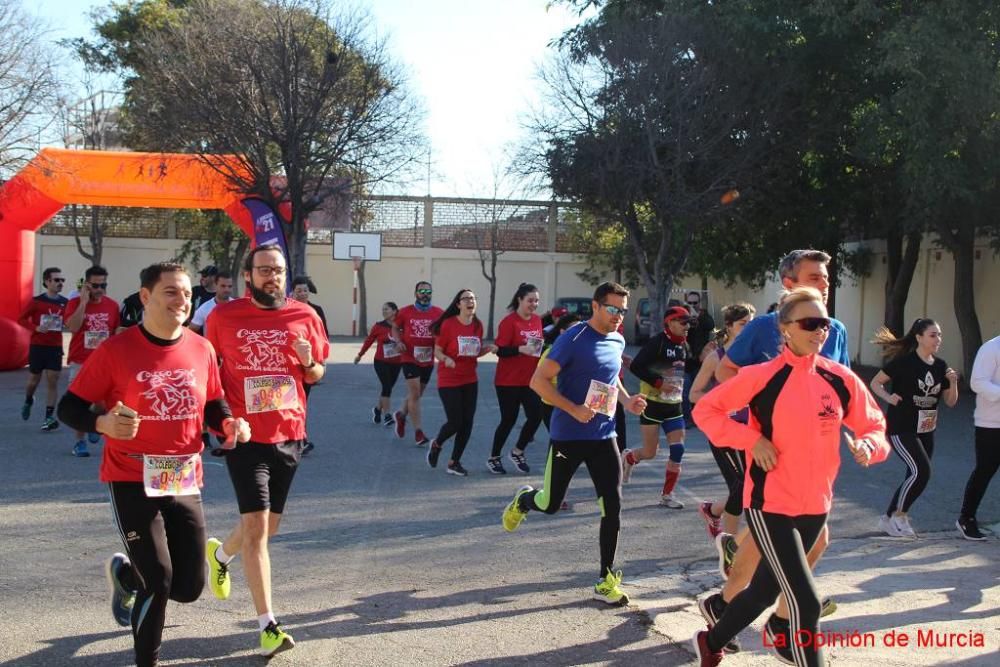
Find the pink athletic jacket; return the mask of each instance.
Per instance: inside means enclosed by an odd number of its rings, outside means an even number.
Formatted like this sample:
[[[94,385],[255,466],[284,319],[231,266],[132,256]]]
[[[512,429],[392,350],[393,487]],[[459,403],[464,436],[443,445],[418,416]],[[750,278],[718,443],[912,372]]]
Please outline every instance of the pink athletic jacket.
[[[882,412],[864,384],[849,368],[817,355],[798,357],[785,347],[780,356],[767,362],[741,368],[737,376],[713,389],[695,404],[694,418],[710,441],[747,451],[747,465],[744,489],[744,507],[793,516],[823,514],[830,511],[833,485],[840,465],[841,424],[846,425],[858,440],[866,437],[873,446],[870,462],[885,461],[890,451],[885,435],[886,424]],[[777,465],[768,473],[752,462],[752,448],[763,434],[777,449]],[[746,426],[731,419],[728,413],[748,405],[750,409],[750,421]]]

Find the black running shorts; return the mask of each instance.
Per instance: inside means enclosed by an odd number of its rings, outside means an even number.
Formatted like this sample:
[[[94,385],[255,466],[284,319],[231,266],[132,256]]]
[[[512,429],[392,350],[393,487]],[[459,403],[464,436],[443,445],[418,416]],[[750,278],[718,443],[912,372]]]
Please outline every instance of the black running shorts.
[[[434,369],[433,365],[429,366],[422,366],[412,363],[402,363],[402,370],[404,378],[408,380],[416,378],[420,378],[421,384],[428,385]]]
[[[645,409],[640,416],[640,425],[658,425],[673,418],[682,417],[682,403],[666,403],[649,400]]]
[[[281,515],[301,456],[304,440],[293,440],[276,444],[267,444],[251,442],[239,444],[225,456],[227,468],[236,494],[239,512],[243,514],[266,510]]]
[[[29,371],[33,374],[38,374],[45,370],[50,370],[58,372],[62,370],[63,347],[44,345],[29,345]]]

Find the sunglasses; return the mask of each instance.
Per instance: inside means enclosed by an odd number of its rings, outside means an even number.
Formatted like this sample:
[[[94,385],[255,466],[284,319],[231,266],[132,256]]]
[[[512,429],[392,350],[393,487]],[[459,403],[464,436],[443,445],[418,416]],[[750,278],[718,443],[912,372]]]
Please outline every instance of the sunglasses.
[[[415,291],[417,294],[423,296],[428,296],[432,295],[432,290],[428,289],[420,289]]]
[[[65,283],[66,279],[64,278],[50,278],[51,281],[59,283]]]
[[[700,301],[687,301],[686,303],[690,306],[698,306],[700,305]]]
[[[683,326],[692,326],[694,320],[689,318],[685,319],[679,318],[675,318],[665,321],[668,323],[672,321],[677,322]]]
[[[613,317],[621,316],[623,317],[627,314],[628,310],[627,308],[620,308],[612,305],[604,304],[599,304]]]
[[[831,320],[826,317],[807,317],[792,321],[795,323],[803,330],[809,332],[813,332],[821,328],[824,331],[829,331],[831,324]]]
[[[87,283],[91,288],[96,289],[106,289],[109,283],[105,282],[103,283]]]

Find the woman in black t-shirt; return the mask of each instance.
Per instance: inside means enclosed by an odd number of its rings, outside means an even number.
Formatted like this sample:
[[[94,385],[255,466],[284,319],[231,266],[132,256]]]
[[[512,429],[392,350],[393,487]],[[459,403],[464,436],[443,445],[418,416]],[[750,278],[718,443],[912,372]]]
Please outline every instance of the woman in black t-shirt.
[[[941,345],[941,329],[933,319],[917,319],[903,338],[898,339],[885,327],[877,331],[872,342],[882,347],[886,363],[869,385],[874,394],[887,402],[887,432],[891,446],[907,466],[906,476],[893,495],[887,510],[879,519],[879,529],[894,537],[916,537],[908,517],[908,510],[925,488],[931,474],[930,463],[933,454],[938,404],[941,399],[951,408],[958,400],[957,373],[936,355]],[[892,386],[891,395],[884,386],[890,381]]]

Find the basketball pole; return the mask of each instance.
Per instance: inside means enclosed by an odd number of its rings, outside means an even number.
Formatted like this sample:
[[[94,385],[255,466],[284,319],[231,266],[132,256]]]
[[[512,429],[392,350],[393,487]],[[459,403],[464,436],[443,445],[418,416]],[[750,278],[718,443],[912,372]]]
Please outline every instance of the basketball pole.
[[[358,300],[359,280],[359,272],[361,264],[363,258],[359,256],[352,256],[353,266],[353,284],[352,307],[352,337],[357,336],[357,326],[359,314]]]

